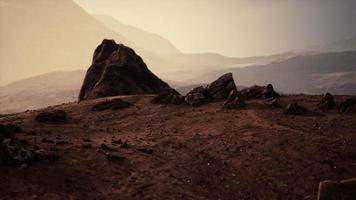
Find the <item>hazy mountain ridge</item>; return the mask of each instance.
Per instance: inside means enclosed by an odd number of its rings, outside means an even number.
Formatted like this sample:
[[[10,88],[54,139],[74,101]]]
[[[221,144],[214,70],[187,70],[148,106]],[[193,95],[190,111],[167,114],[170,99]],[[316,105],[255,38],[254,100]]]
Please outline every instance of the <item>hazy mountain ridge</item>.
[[[289,93],[312,93],[310,94],[330,92],[337,94],[356,94],[356,51],[350,51],[346,52],[318,53],[307,55],[301,55],[290,58],[286,60],[275,62],[265,65],[259,65],[242,68],[233,68],[225,70],[221,70],[205,74],[197,78],[203,82],[208,82],[216,77],[220,74],[229,71],[233,72],[237,82],[244,85],[263,84],[272,83],[278,91],[281,91]]]

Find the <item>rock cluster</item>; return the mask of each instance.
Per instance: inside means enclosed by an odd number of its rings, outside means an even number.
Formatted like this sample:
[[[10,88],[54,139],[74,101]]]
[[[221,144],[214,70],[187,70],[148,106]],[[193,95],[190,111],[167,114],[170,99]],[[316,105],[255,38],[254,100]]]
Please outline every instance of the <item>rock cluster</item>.
[[[255,85],[251,87],[243,89],[240,91],[240,95],[243,99],[247,100],[256,99],[263,99],[272,98],[276,98],[280,96],[277,92],[275,92],[273,87],[272,84],[268,84],[267,86],[261,86]]]
[[[171,104],[186,104],[194,106],[198,106],[204,103],[219,100],[226,99],[231,91],[237,92],[236,86],[231,72],[223,75],[219,78],[210,84],[206,87],[202,86],[197,87],[188,92],[185,96],[180,95],[179,93],[174,90],[167,91],[155,97],[152,101],[152,103]]]
[[[122,44],[116,44],[114,40],[109,40],[105,39],[95,50],[91,66],[87,71],[79,96],[79,101],[89,99],[93,99],[103,97],[122,95],[151,94],[158,94],[170,89],[169,85],[153,74],[148,68],[140,56],[136,54],[134,50]]]

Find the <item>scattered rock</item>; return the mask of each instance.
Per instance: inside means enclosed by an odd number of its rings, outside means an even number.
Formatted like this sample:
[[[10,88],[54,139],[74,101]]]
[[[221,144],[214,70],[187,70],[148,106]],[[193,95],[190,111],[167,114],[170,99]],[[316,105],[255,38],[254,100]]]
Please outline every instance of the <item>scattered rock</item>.
[[[184,96],[181,96],[176,90],[172,89],[161,93],[155,97],[153,98],[151,102],[155,104],[184,104]]]
[[[153,154],[153,150],[152,149],[144,148],[139,148],[141,149],[137,149],[140,151],[147,154]]]
[[[123,144],[122,140],[121,139],[115,140],[117,139],[112,139],[112,144]]]
[[[240,98],[237,91],[232,89],[226,101],[224,102],[223,107],[223,108],[228,109],[235,109],[244,108],[246,105],[245,101]]]
[[[129,148],[129,145],[127,141],[125,141],[119,146],[122,148]]]
[[[108,152],[107,151],[106,156],[109,161],[119,161],[124,160],[127,158],[125,157],[120,155],[116,152]]]
[[[66,119],[67,115],[65,111],[61,110],[51,110],[53,111],[48,111],[42,112],[37,115],[35,119],[36,121],[45,123],[49,122],[53,122],[62,121]]]
[[[84,143],[86,144],[81,144],[81,148],[90,149],[92,148],[92,144],[88,143]]]
[[[261,86],[255,85],[248,88],[246,88],[240,91],[240,94],[242,98],[246,100],[257,99],[276,98],[280,96],[277,92],[275,92],[273,87],[272,84],[268,84],[267,86]]]
[[[103,97],[122,95],[149,94],[159,94],[159,93],[170,89],[169,85],[153,74],[148,68],[140,56],[136,54],[134,50],[122,44],[116,44],[114,40],[104,39],[100,45],[95,50],[91,66],[87,71],[79,96],[79,101],[89,99],[93,99]]]
[[[307,111],[307,109],[305,107],[301,106],[297,103],[290,103],[292,104],[288,104],[285,110],[285,114],[292,115],[301,115],[306,113]]]
[[[350,112],[352,110],[356,110],[355,106],[356,104],[356,97],[352,97],[344,101],[339,104],[339,108],[340,112]]]
[[[107,100],[100,102],[92,106],[91,110],[94,111],[101,111],[109,109],[112,110],[116,110],[130,107],[131,105],[130,103],[122,100],[118,98],[115,99]]]
[[[99,148],[99,150],[106,151],[110,151],[113,149],[111,148],[105,144],[101,144]]]
[[[54,143],[57,145],[60,145],[71,144],[71,142],[64,140],[58,140]]]
[[[322,98],[320,102],[318,103],[318,107],[321,109],[326,110],[335,108],[336,104],[334,100],[333,94],[332,96],[330,93],[326,93]]]
[[[355,199],[356,195],[356,178],[350,178],[352,179],[348,179],[340,181],[340,182],[336,181],[332,181],[328,180],[320,182],[318,191],[318,195],[317,199],[320,200],[351,200]]]
[[[233,78],[232,73],[226,73],[210,84],[208,85],[206,89],[209,94],[210,97],[217,100],[222,99],[226,99],[232,90],[237,91],[237,89]]]

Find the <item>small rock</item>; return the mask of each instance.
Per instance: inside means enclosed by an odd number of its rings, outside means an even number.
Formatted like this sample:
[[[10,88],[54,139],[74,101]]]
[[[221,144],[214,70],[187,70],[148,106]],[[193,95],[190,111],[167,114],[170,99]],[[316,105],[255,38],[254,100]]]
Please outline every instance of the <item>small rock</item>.
[[[141,149],[137,149],[140,151],[147,154],[153,154],[153,150],[152,149],[144,148],[139,148]]]
[[[35,120],[39,122],[45,123],[52,122],[56,122],[65,120],[67,116],[66,112],[62,110],[54,110],[52,111],[47,111],[39,113],[36,117]]]
[[[108,152],[107,151],[106,156],[109,161],[119,161],[124,160],[127,158],[125,157],[124,157],[115,152]]]
[[[59,155],[52,151],[48,151],[43,149],[39,149],[41,150],[36,150],[35,153],[36,157],[40,160],[55,161],[57,161],[59,159]]]
[[[88,143],[84,143],[86,144],[81,144],[81,148],[90,149],[92,148],[92,144]]]
[[[240,98],[237,92],[238,91],[232,90],[229,95],[226,101],[224,102],[223,107],[223,108],[228,109],[235,109],[244,108],[246,105],[245,101],[242,100],[242,98]]]
[[[210,97],[214,99],[226,99],[231,91],[232,90],[238,91],[237,90],[233,77],[232,73],[226,73],[210,84],[208,85],[206,89]]]

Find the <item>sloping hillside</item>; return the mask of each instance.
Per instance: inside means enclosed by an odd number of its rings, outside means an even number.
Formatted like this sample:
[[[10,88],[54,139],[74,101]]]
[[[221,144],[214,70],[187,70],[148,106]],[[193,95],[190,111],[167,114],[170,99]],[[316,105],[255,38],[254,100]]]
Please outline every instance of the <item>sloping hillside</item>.
[[[173,105],[158,105],[149,103],[153,97],[147,96],[120,97],[134,105],[122,110],[91,111],[92,106],[106,99],[99,99],[57,106],[43,110],[63,109],[68,115],[66,120],[48,124],[35,121],[35,117],[40,111],[33,111],[0,117],[0,124],[14,123],[20,126],[25,132],[16,135],[23,141],[37,149],[54,152],[61,157],[56,161],[33,163],[19,169],[8,167],[0,167],[1,180],[0,189],[1,198],[6,199],[123,199],[205,199],[209,200],[224,199],[316,199],[319,182],[326,179],[339,180],[355,177],[356,135],[356,120],[355,113],[342,114],[334,110],[323,112],[316,108],[321,96],[292,96],[279,98],[282,105],[295,101],[307,107],[309,113],[302,116],[291,116],[283,114],[283,109],[274,109],[257,100],[247,102],[247,108],[238,110],[222,110],[222,101],[196,107]],[[337,96],[335,100],[339,101],[345,97]]]

